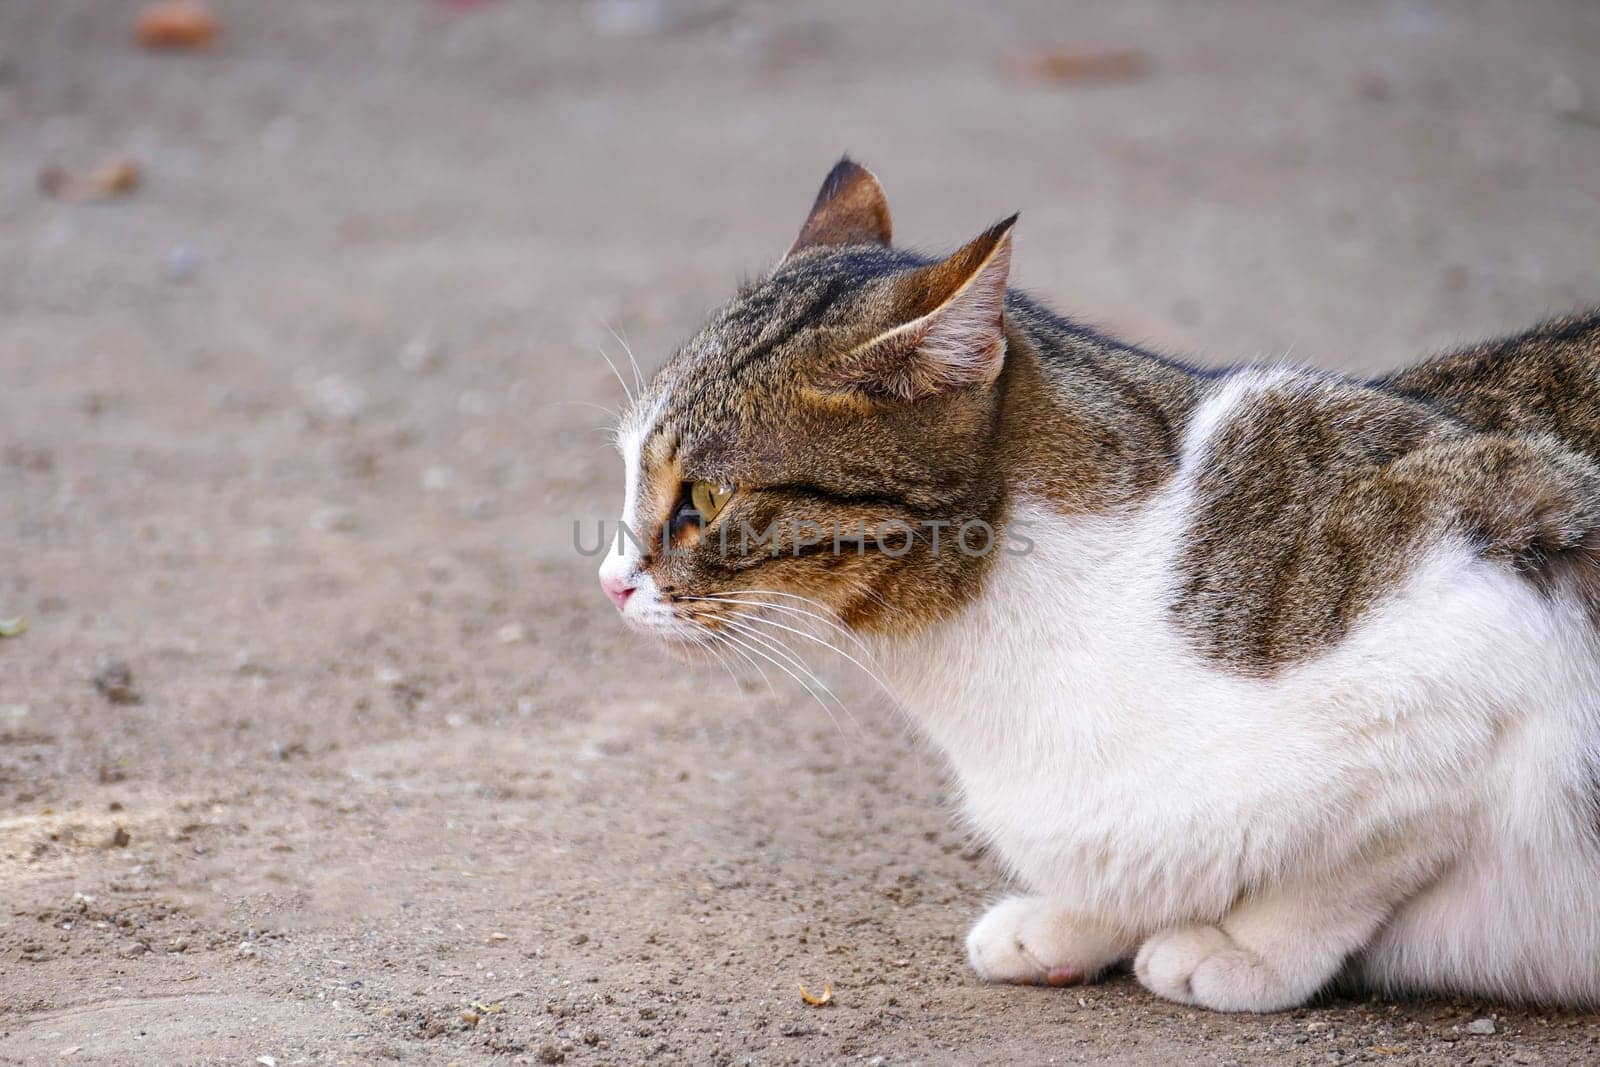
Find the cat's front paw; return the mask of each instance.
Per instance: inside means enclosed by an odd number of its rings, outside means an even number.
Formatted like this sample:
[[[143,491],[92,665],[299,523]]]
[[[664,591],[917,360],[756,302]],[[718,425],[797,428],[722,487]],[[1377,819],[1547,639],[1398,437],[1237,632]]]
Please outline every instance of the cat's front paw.
[[[1220,1012],[1268,1012],[1284,1010],[1304,1002],[1308,994],[1287,981],[1259,956],[1234,942],[1219,926],[1195,925],[1166,931],[1149,938],[1137,952],[1134,968],[1138,980],[1152,992],[1167,999]]]
[[[967,939],[968,957],[975,972],[985,981],[1024,984],[1072,985],[1090,981],[1127,954],[1125,939],[1091,921],[1055,906],[1042,898],[1010,897],[993,906],[971,930]]]

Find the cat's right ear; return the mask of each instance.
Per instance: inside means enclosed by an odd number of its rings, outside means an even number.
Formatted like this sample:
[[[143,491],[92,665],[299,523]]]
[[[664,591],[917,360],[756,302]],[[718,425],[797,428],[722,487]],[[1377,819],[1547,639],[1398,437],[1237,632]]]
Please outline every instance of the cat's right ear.
[[[865,245],[889,246],[891,239],[891,224],[888,203],[881,185],[872,173],[847,157],[842,157],[825,179],[799,235],[786,256],[791,256],[804,249],[819,246]]]

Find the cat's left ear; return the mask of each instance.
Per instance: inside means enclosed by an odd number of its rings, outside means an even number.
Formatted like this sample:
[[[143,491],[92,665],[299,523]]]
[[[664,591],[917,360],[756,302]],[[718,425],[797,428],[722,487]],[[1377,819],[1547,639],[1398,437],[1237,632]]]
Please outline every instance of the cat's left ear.
[[[828,371],[820,384],[830,391],[851,392],[893,402],[911,402],[994,381],[1001,370],[1005,356],[1004,305],[1011,255],[1011,233],[1018,216],[1013,214],[944,260],[908,273],[896,282],[891,296],[900,324],[853,350]]]
[[[874,245],[887,248],[891,241],[891,223],[887,199],[881,185],[872,173],[847,157],[841,158],[824,180],[801,231],[786,256],[817,246]]]

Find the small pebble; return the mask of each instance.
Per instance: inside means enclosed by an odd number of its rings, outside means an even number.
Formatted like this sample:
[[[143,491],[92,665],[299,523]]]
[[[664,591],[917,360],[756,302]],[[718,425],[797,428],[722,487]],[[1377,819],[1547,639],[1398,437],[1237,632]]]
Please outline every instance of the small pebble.
[[[164,275],[169,282],[180,284],[190,282],[199,274],[203,261],[199,252],[191,246],[181,243],[170,250],[164,260]]]
[[[311,515],[310,524],[313,529],[323,532],[350,532],[356,529],[357,525],[355,514],[349,507],[333,506],[320,509]]]
[[[136,705],[142,702],[142,697],[134,687],[131,669],[125,661],[115,660],[107,664],[93,679],[94,687],[111,703],[121,705]]]
[[[413,372],[424,372],[438,369],[443,363],[443,351],[427,337],[419,336],[407,343],[400,351],[396,359],[403,369]]]
[[[1480,1036],[1494,1035],[1498,1031],[1495,1021],[1488,1017],[1481,1017],[1471,1021],[1465,1028],[1467,1033]]]
[[[312,389],[314,405],[323,416],[336,421],[356,421],[368,408],[368,395],[361,387],[342,378],[330,375],[319,380]]]
[[[496,630],[496,639],[503,644],[514,644],[521,643],[525,638],[525,629],[519,624],[514,622],[505,624]]]

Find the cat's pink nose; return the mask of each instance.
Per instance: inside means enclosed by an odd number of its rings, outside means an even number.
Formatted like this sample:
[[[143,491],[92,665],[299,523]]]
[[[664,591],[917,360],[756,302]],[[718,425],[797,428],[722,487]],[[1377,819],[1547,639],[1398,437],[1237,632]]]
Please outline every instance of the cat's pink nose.
[[[608,575],[601,578],[601,584],[603,589],[619,611],[623,610],[628,600],[635,590],[636,586],[623,577],[614,575]]]

